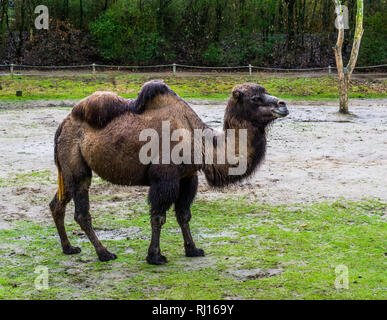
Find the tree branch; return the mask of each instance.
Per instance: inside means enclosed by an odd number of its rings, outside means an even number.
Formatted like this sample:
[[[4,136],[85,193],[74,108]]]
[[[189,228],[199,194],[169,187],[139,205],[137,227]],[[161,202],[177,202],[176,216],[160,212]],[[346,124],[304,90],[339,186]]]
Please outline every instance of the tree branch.
[[[357,0],[357,6],[356,25],[355,34],[351,53],[350,60],[347,66],[349,76],[352,76],[351,75],[354,70],[357,60],[359,52],[360,46],[361,41],[364,30],[363,29],[363,0]]]
[[[343,63],[342,50],[344,39],[344,23],[342,18],[341,11],[337,12],[340,10],[341,3],[340,0],[333,0],[335,5],[335,11],[337,14],[338,20],[337,18],[338,24],[338,34],[336,46],[333,48],[335,55],[336,62],[339,78],[340,79],[344,78],[344,72]]]

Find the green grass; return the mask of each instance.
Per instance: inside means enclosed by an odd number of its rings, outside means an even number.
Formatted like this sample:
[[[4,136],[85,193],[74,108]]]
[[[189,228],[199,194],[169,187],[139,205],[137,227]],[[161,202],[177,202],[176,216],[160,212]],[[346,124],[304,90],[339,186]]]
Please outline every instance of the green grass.
[[[34,183],[37,185],[42,184],[47,184],[51,185],[57,181],[54,179],[50,170],[41,170],[39,171],[34,171],[26,173],[9,173],[7,178],[5,180],[0,179],[0,187],[17,186],[24,186],[27,182]]]
[[[213,99],[220,100],[227,99],[233,87],[237,84],[248,82],[258,83],[265,87],[271,94],[279,96],[285,99],[306,100],[332,100],[338,98],[338,92],[337,79],[333,77],[321,77],[317,78],[305,77],[279,77],[256,75],[251,76],[245,75],[203,75],[177,76],[167,75],[159,76],[131,74],[112,77],[107,75],[62,77],[10,76],[0,77],[0,83],[3,88],[0,92],[0,99],[7,100],[27,100],[36,99],[40,100],[69,99],[81,99],[98,90],[114,91],[123,96],[131,98],[135,97],[143,83],[151,79],[161,78],[183,98]],[[352,80],[350,90],[350,98],[382,98],[387,97],[387,80],[381,81],[360,81]],[[23,97],[16,97],[17,89],[23,91]]]
[[[193,207],[192,231],[198,245],[206,251],[206,258],[186,258],[183,253],[182,238],[172,212],[168,212],[168,220],[163,229],[161,243],[163,252],[170,261],[164,266],[149,266],[145,261],[150,233],[148,210],[145,201],[116,200],[96,197],[92,199],[97,213],[93,215],[95,228],[107,238],[117,240],[102,240],[107,247],[118,255],[118,259],[107,263],[99,262],[91,245],[79,231],[78,225],[69,217],[67,221],[68,231],[71,241],[82,248],[82,253],[72,256],[62,255],[53,222],[37,223],[24,221],[13,224],[13,229],[0,231],[0,299],[226,299],[231,298],[254,299],[386,299],[386,242],[387,229],[385,223],[387,204],[374,200],[358,202],[339,201],[332,203],[321,203],[308,206],[296,205],[271,206],[253,202],[242,198],[214,201],[196,201]],[[34,271],[37,266],[46,266],[49,271],[49,289],[39,291],[33,286],[37,275]],[[339,265],[345,265],[349,272],[349,289],[335,289],[334,282],[336,278],[335,268]],[[269,276],[270,269],[278,272]]]

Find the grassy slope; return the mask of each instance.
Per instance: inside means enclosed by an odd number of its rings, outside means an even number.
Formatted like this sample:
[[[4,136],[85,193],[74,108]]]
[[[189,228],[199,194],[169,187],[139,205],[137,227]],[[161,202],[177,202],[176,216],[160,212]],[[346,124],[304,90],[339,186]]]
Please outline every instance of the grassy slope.
[[[228,76],[206,75],[176,76],[166,75],[162,77],[181,97],[186,98],[226,99],[229,95],[233,86],[238,83],[251,82],[259,83],[268,89],[271,94],[280,96],[285,99],[318,100],[329,100],[338,98],[337,79],[332,77],[310,78],[303,77],[297,78],[274,77],[248,76],[232,75]],[[21,99],[14,95],[18,89],[23,91],[23,99],[80,99],[98,90],[105,90],[114,91],[125,97],[135,97],[139,89],[144,82],[153,79],[152,75],[146,76],[132,74],[113,78],[105,75],[99,75],[95,77],[87,76],[61,77],[25,77],[17,76],[13,78],[9,76],[0,77],[0,84],[2,88],[0,92],[0,99]],[[374,98],[387,97],[387,80],[379,82],[361,82],[353,80],[351,83],[350,98]]]
[[[103,299],[224,299],[232,298],[263,299],[386,299],[386,226],[382,216],[386,213],[387,204],[372,200],[355,203],[343,201],[305,206],[298,205],[270,206],[250,202],[243,198],[218,201],[196,201],[193,207],[192,231],[198,243],[206,252],[207,256],[203,258],[187,258],[183,256],[182,238],[172,212],[168,213],[168,220],[162,232],[162,249],[169,259],[169,263],[163,266],[150,266],[144,260],[149,242],[150,231],[148,209],[145,201],[93,197],[92,201],[95,205],[94,223],[98,231],[125,236],[120,240],[107,240],[103,241],[111,251],[118,254],[118,259],[107,263],[98,262],[92,246],[80,233],[78,225],[69,217],[67,224],[71,240],[82,247],[82,254],[67,257],[61,253],[54,224],[18,223],[10,230],[0,230],[0,299],[96,298]],[[49,289],[41,291],[34,290],[35,268],[38,264],[49,268]],[[349,289],[335,290],[335,267],[342,264],[349,268]],[[266,272],[272,269],[280,272],[271,276]],[[106,208],[99,205],[103,202],[112,204]]]

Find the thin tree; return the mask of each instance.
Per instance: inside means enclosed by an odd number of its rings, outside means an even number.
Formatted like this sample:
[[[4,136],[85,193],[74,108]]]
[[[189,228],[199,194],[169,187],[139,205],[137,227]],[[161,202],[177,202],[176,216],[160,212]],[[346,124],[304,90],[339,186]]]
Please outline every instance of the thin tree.
[[[0,44],[5,44],[6,34],[6,17],[8,9],[8,0],[1,0],[0,3]]]
[[[83,8],[83,4],[82,0],[79,1],[80,9],[80,30],[82,33],[83,29],[83,19],[84,15]]]
[[[347,67],[344,67],[342,54],[342,50],[344,39],[344,28],[343,13],[341,7],[341,0],[332,0],[334,1],[338,18],[337,20],[338,34],[336,46],[333,48],[335,53],[336,64],[338,72],[339,82],[339,89],[340,103],[339,112],[345,114],[349,114],[348,101],[348,97],[349,85],[350,79],[355,67],[359,53],[360,45],[363,33],[363,0],[357,0],[357,4],[356,25],[354,39],[350,59]]]

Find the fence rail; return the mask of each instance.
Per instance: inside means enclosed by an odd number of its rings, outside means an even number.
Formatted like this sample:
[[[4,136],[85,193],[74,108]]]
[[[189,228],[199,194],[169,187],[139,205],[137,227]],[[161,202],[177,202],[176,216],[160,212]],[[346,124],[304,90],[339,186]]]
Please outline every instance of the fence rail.
[[[172,68],[172,71],[175,75],[177,72],[177,68],[195,69],[210,70],[235,70],[248,69],[250,76],[254,70],[277,71],[288,71],[292,72],[313,71],[322,71],[326,70],[330,75],[333,70],[337,70],[337,68],[333,66],[322,67],[312,68],[287,68],[265,67],[255,66],[250,64],[247,66],[232,66],[220,67],[200,66],[186,65],[173,63],[171,64],[158,65],[144,66],[126,66],[110,65],[94,64],[90,64],[67,66],[41,66],[9,64],[10,65],[0,65],[0,68],[9,68],[10,74],[13,75],[15,74],[15,69],[49,69],[53,70],[64,69],[89,69],[89,67],[94,75],[97,71],[97,68],[107,68],[120,70],[123,69],[140,69],[163,68]],[[387,64],[380,65],[368,66],[362,66],[354,68],[356,69],[365,69],[386,68]]]

